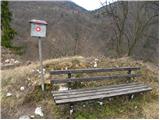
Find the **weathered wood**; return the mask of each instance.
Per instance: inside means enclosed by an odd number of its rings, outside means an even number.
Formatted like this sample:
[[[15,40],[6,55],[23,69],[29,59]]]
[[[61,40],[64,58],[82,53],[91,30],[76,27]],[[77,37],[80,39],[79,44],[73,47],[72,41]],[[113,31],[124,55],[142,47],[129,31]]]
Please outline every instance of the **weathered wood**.
[[[129,86],[116,88],[108,89],[100,89],[96,90],[92,91],[94,90],[90,91],[87,91],[82,93],[82,92],[76,94],[74,93],[75,94],[69,93],[64,95],[60,95],[54,96],[55,101],[56,100],[61,99],[74,98],[87,96],[91,96],[103,94],[110,94],[117,91],[118,92],[125,90],[129,90],[143,88],[148,88],[148,86],[144,85],[145,86],[141,85],[136,85],[138,86],[131,86],[127,87]]]
[[[136,70],[140,70],[140,67],[117,67],[113,68],[95,68],[81,69],[76,69],[72,70],[74,69],[68,70],[56,70],[50,71],[50,74],[57,74],[57,75],[61,74],[65,74],[72,73],[70,74],[82,73],[86,73],[101,72],[106,72],[121,71]]]
[[[144,87],[146,88],[140,88],[132,89],[128,90],[127,88],[127,90],[117,91],[109,93],[105,93],[98,95],[87,96],[75,98],[71,98],[65,99],[55,100],[56,104],[61,104],[73,102],[84,101],[88,100],[92,100],[97,99],[110,97],[123,95],[136,93],[148,91],[152,90],[152,88],[148,87]]]
[[[69,90],[59,91],[52,91],[52,94],[56,95],[57,94],[61,94],[70,92],[74,93],[72,92],[82,91],[93,90],[107,88],[120,87],[122,86],[123,87],[131,85],[143,84],[141,83],[134,82],[130,83],[126,84],[127,83],[122,84],[110,85],[106,86],[102,86],[90,88],[82,88]]]
[[[52,93],[56,104],[61,104],[70,103],[70,104],[74,102],[84,101],[98,99],[109,97],[124,95],[128,94],[132,94],[136,93],[149,91],[153,89],[152,88],[148,86],[141,83],[131,82],[133,83],[128,83],[116,85],[105,86],[90,88],[84,88],[71,90],[61,91],[53,91]],[[55,79],[51,80],[51,83],[56,84],[62,83],[66,83],[70,84],[72,82],[85,82],[94,81],[107,80],[125,78],[130,79],[132,78],[142,76],[139,74],[131,74],[131,71],[134,70],[140,70],[140,67],[120,67],[118,68],[96,68],[84,69],[66,70],[56,70],[49,72],[52,74],[58,75],[61,74],[68,74],[68,78],[64,79]],[[104,72],[113,72],[115,71],[128,71],[128,74],[120,74],[109,76],[98,76],[83,78],[71,78],[71,74],[82,73]]]
[[[56,84],[61,83],[76,82],[86,82],[90,81],[103,80],[107,80],[121,78],[137,77],[142,76],[139,74],[129,74],[125,75],[121,75],[107,76],[98,76],[94,77],[82,78],[73,78],[61,79],[57,79],[51,80],[51,83]]]
[[[72,95],[77,94],[81,94],[93,92],[111,90],[122,88],[126,88],[138,86],[144,86],[144,84],[139,83],[133,84],[129,83],[131,84],[120,84],[119,86],[117,85],[118,86],[114,85],[107,86],[103,87],[105,86],[91,88],[85,89],[85,88],[70,90],[55,92],[52,93],[54,97],[59,96]]]

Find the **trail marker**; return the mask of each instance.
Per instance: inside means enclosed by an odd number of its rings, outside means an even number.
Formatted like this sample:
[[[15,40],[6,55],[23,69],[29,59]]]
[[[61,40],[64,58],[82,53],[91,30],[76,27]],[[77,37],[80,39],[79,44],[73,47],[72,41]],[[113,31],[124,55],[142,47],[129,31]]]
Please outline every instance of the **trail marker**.
[[[43,68],[42,53],[42,42],[41,44],[42,39],[39,38],[43,37],[46,37],[46,30],[47,22],[42,20],[38,20],[32,19],[31,21],[30,19],[31,27],[31,36],[33,37],[37,37],[40,39],[38,40],[39,42],[39,56],[40,64],[41,78],[41,83],[42,91],[44,91],[44,79]]]

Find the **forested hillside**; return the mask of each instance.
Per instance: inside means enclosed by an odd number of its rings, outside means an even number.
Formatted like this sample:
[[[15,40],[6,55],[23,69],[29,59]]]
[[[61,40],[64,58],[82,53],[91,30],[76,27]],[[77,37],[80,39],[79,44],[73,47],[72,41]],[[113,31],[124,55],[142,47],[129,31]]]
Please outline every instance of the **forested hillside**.
[[[142,2],[116,2],[106,6],[94,11],[88,11],[82,8],[71,2],[38,2],[17,2],[13,1],[9,3],[9,7],[12,14],[12,21],[11,25],[18,33],[13,41],[14,45],[23,47],[23,59],[32,60],[38,60],[38,45],[37,38],[30,37],[30,28],[29,19],[40,19],[48,21],[47,32],[47,37],[43,41],[43,55],[44,59],[65,56],[79,55],[86,56],[104,56],[111,57],[132,56],[138,59],[141,59],[145,61],[149,61],[158,64],[158,18],[159,14],[158,12],[159,8],[158,1]]]

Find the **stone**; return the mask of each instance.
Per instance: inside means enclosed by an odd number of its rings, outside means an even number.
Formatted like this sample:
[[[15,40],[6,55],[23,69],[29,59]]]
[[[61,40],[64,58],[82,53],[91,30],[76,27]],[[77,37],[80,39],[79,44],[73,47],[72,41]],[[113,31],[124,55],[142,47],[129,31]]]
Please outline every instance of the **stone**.
[[[134,98],[134,94],[132,94],[131,97],[132,100]]]
[[[20,63],[17,59],[14,63],[16,63],[14,64]]]
[[[68,70],[68,67],[65,67],[65,70]]]
[[[20,86],[20,90],[23,91],[25,89],[23,85],[21,88]]]
[[[31,117],[32,119],[36,117],[34,115],[30,115],[30,119]]]
[[[10,61],[11,60],[7,59],[6,58],[5,63],[9,63]]]
[[[44,75],[46,71],[47,70],[43,68],[43,73]],[[40,72],[41,72],[41,71],[40,70]]]
[[[98,102],[102,107],[103,103],[102,101],[98,101]]]
[[[100,59],[95,58],[95,61],[98,61]]]
[[[93,67],[96,68],[97,66],[97,62],[95,60]]]
[[[58,91],[63,91],[68,90],[68,87],[64,86],[61,86],[61,84]]]
[[[135,109],[137,109],[137,106],[135,106]]]
[[[35,115],[39,115],[39,116],[43,117],[44,115],[42,111],[42,108],[41,107],[37,107],[35,110]]]
[[[74,114],[73,113],[73,106],[70,110],[70,115]]]
[[[8,97],[12,96],[12,94],[8,92],[6,95]]]
[[[19,119],[29,119],[31,118],[27,115],[22,115],[24,116],[20,116]]]

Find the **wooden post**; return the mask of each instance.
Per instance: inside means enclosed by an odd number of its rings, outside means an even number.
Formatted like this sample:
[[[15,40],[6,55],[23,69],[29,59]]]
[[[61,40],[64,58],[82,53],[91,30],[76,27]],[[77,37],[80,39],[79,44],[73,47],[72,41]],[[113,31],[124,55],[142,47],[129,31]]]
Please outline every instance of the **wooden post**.
[[[39,56],[40,64],[41,78],[41,86],[43,92],[44,90],[44,81],[43,68],[42,55],[42,42],[40,38],[40,36],[38,42],[39,40]]]

